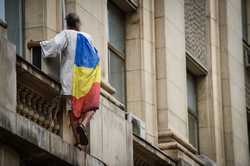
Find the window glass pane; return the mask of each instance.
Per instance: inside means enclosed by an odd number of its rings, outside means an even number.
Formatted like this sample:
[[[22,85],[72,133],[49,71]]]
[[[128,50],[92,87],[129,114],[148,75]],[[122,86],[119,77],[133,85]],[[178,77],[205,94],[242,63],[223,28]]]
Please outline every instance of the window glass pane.
[[[0,19],[4,21],[5,21],[5,0],[0,0]]]
[[[20,55],[21,55],[22,51],[22,13],[21,0],[8,0],[6,1],[5,2],[5,11],[6,21],[8,26],[7,31],[7,35],[9,40],[16,45],[16,53]]]
[[[243,39],[247,41],[247,5],[246,0],[242,0],[242,25]]]
[[[192,145],[197,148],[198,148],[198,123],[196,119],[190,114],[188,116],[189,135],[189,140]]]
[[[120,101],[124,103],[125,101],[125,66],[124,62],[120,57],[110,50],[109,51],[109,58],[110,67],[109,71],[110,75],[109,76],[109,80],[112,86],[116,89],[116,93],[113,95]]]
[[[193,114],[197,115],[197,100],[196,87],[196,83],[195,79],[191,74],[187,73],[187,87],[188,103],[188,108]]]
[[[109,41],[112,45],[114,47],[121,52],[124,52],[125,50],[125,24],[124,15],[120,9],[113,4],[112,3],[108,3],[108,16],[109,34]]]

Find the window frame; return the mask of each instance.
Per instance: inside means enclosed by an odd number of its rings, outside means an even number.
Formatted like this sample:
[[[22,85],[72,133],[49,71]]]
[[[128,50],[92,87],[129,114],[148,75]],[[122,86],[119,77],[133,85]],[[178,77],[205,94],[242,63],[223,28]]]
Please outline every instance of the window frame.
[[[124,97],[123,95],[124,101],[120,100],[119,98],[115,97],[118,101],[125,105],[126,105],[127,101],[127,96],[126,91],[127,87],[126,76],[126,42],[125,38],[126,34],[126,17],[124,17],[124,35],[125,33],[124,40],[124,52],[121,51],[114,46],[110,41],[109,34],[108,35],[108,53],[108,80],[111,86],[113,86],[111,82],[111,61],[110,63],[111,57],[110,52],[111,52],[117,57],[122,61],[124,69]],[[124,16],[126,16],[126,12],[125,14],[124,11],[119,8],[119,6],[118,6],[112,2],[113,1],[108,0],[107,6],[108,5],[109,5],[108,3],[110,3],[116,7],[124,13]],[[108,26],[108,31],[110,27],[109,28],[109,23]],[[115,94],[116,93],[112,94],[115,95]]]
[[[196,146],[191,143],[190,138],[190,129],[189,125],[188,126],[188,134],[189,132],[188,136],[189,142],[193,147],[197,149],[198,153],[200,153],[200,145],[199,128],[199,115],[198,104],[198,100],[196,97],[196,113],[193,112],[195,111],[190,110],[189,105],[187,109],[188,115],[188,124],[189,124],[189,117],[190,115],[195,121],[195,123],[197,127],[196,132],[197,133],[196,140],[197,140],[196,143],[197,145]],[[198,97],[197,86],[197,77],[191,72],[187,70],[187,78],[188,80],[188,76],[189,74],[192,78],[195,88],[195,92],[197,97]],[[188,86],[187,87],[188,89]],[[188,93],[187,94],[188,96]]]
[[[21,56],[21,57],[25,58],[25,43],[24,45],[25,41],[25,0],[19,0],[19,9],[18,13],[19,15],[20,21],[18,25],[19,27],[20,25],[20,32],[19,36],[20,40],[19,43],[20,41],[19,45],[20,53],[16,53],[17,56]],[[6,28],[8,27],[8,23],[6,19],[6,0],[4,4],[5,19],[5,20],[2,22],[6,24]],[[8,37],[8,30],[7,28],[6,35],[7,33],[7,39]],[[0,25],[1,23],[1,18],[0,20]],[[16,46],[16,43],[12,43],[15,44]]]

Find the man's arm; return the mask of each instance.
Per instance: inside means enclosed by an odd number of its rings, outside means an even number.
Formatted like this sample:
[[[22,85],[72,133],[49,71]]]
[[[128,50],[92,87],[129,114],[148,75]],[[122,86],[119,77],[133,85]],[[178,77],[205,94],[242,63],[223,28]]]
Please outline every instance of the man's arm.
[[[30,40],[27,44],[28,49],[30,49],[36,47],[40,47],[40,41],[36,41]]]

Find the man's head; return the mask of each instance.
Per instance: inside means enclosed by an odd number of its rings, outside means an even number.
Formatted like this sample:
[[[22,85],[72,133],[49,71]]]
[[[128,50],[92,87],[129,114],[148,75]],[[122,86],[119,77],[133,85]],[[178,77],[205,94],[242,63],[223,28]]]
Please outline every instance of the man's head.
[[[70,13],[65,17],[67,24],[67,29],[72,29],[78,31],[80,30],[80,26],[81,24],[80,19],[78,15],[74,13]]]

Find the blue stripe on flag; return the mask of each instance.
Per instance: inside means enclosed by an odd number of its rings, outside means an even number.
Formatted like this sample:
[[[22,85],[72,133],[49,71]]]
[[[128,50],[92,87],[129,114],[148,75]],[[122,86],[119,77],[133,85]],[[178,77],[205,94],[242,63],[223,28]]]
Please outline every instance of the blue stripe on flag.
[[[92,46],[87,38],[83,35],[79,33],[77,33],[76,51],[75,52],[75,62],[74,62],[76,66],[81,67],[85,67],[92,68],[96,67],[96,66],[99,62],[99,58],[98,53],[94,46]]]

